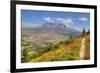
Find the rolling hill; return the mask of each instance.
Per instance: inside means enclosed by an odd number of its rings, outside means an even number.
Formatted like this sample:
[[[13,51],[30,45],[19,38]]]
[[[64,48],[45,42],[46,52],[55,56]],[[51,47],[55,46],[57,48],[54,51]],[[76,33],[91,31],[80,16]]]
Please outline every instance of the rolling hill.
[[[58,44],[56,44],[60,46],[58,48],[54,48],[54,49],[49,51],[38,57],[33,59],[30,61],[29,60],[30,63],[37,62],[47,62],[51,61],[49,62],[54,61],[61,61],[76,60],[80,60],[79,54],[80,50],[81,45],[82,47],[81,43],[83,38],[87,38],[86,39],[85,47],[86,45],[85,52],[85,60],[90,59],[90,39],[89,41],[90,37],[89,35],[85,35],[85,36],[76,37],[66,41],[61,42]]]
[[[71,28],[70,28],[62,24],[54,23],[49,23],[51,22],[47,23],[46,23],[38,27],[34,28],[22,28],[22,32],[20,33],[22,33],[21,37],[22,35],[21,42],[21,62],[24,63],[22,62],[26,63],[31,62],[31,63],[36,62],[46,62],[51,61],[49,62],[54,61],[59,61],[76,60],[80,60],[79,52],[80,52],[81,43],[83,38],[86,38],[86,43],[84,44],[86,44],[85,59],[89,59],[90,57],[90,43],[89,45],[90,41],[89,42],[90,37],[89,34],[84,35],[80,35],[82,34],[82,32],[75,30],[77,29]]]
[[[67,37],[68,39],[70,35],[74,36],[78,36],[82,33],[81,32],[74,29],[75,28],[70,28],[62,24],[48,22],[38,27],[32,28],[22,28],[22,33],[21,31],[22,35],[22,42],[30,42],[34,44],[32,45],[38,45],[36,46],[44,45],[45,42],[51,42],[56,44],[60,42],[60,41],[64,41]]]

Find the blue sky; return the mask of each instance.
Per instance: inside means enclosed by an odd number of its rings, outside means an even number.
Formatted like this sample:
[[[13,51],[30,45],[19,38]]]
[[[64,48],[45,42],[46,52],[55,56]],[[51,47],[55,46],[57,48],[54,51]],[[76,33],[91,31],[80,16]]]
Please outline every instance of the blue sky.
[[[46,23],[47,22],[62,23],[67,26],[78,30],[82,30],[84,27],[87,31],[90,27],[90,14],[89,13],[85,13],[73,12],[63,12],[49,11],[43,11],[29,10],[21,10],[21,19],[22,27],[37,27]]]

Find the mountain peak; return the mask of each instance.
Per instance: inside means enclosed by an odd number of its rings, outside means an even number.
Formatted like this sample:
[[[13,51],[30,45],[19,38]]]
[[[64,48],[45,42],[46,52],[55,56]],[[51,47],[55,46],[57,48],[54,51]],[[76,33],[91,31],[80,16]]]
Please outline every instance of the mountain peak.
[[[48,22],[44,24],[43,23],[42,27],[49,28],[55,28],[53,29],[58,28],[64,29],[67,28],[64,24],[60,23]]]
[[[59,33],[65,35],[71,35],[69,34],[75,35],[79,35],[80,33],[81,32],[76,30],[76,29],[68,27],[62,23],[57,23],[59,22],[56,23],[52,22],[48,22],[36,28],[37,29],[40,31],[48,31],[48,34],[50,32],[54,32]]]

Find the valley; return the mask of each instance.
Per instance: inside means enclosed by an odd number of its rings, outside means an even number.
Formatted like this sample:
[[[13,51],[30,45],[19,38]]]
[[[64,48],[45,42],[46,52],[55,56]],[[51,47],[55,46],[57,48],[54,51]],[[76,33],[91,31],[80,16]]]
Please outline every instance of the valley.
[[[80,60],[79,51],[80,53],[81,42],[83,38],[86,38],[86,44],[85,42],[86,46],[85,51],[86,57],[85,55],[85,60],[90,58],[90,46],[89,42],[90,44],[89,38],[90,40],[89,32],[83,32],[85,33],[76,30],[72,28],[67,27],[62,24],[47,23],[39,27],[35,28],[23,28],[22,30],[21,47],[21,60],[22,58],[21,62],[24,63],[42,62],[55,61],[61,61],[76,60]]]

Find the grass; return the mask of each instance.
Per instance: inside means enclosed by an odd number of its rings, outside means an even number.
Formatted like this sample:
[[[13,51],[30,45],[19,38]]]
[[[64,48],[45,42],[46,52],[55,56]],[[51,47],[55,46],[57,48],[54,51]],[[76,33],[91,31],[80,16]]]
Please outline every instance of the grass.
[[[47,62],[51,61],[49,62],[56,61],[63,61],[76,60],[80,60],[79,54],[81,45],[81,41],[83,37],[83,36],[79,36],[81,37],[76,37],[69,40],[62,41],[57,44],[54,45],[53,43],[47,43],[47,46],[45,47],[41,47],[35,50],[35,54],[34,52],[30,54],[27,54],[26,52],[26,58],[28,58],[28,61],[25,61],[29,63],[36,62]],[[84,37],[86,38],[86,42],[85,45],[86,43],[86,48],[85,55],[86,55],[85,59],[90,59],[90,40],[88,39],[90,39],[89,35],[85,35]]]

